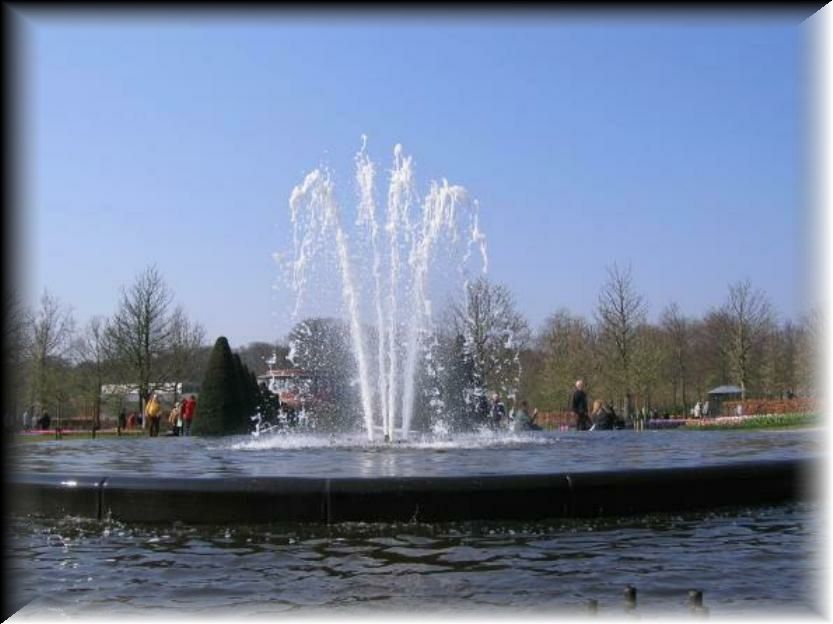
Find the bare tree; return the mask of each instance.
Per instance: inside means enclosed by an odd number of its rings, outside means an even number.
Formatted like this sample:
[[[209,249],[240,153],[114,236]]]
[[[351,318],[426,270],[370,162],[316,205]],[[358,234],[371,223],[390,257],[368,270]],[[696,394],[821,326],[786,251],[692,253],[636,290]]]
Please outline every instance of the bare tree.
[[[477,387],[499,390],[507,395],[516,392],[520,383],[520,350],[526,346],[530,339],[530,331],[527,322],[515,308],[513,297],[506,285],[492,284],[483,277],[468,284],[464,300],[451,304],[449,324],[455,336],[464,336],[465,348],[472,361],[474,382]]]
[[[566,406],[569,393],[576,379],[583,378],[589,387],[600,390],[595,384],[595,376],[593,351],[594,347],[594,338],[592,329],[584,319],[573,315],[565,309],[561,309],[546,319],[536,341],[536,346],[541,355],[537,370],[538,391],[534,393],[525,392],[539,403],[561,407]],[[537,372],[530,368],[530,373]]]
[[[785,394],[796,387],[795,365],[796,361],[796,340],[797,332],[795,327],[789,320],[781,326],[772,325],[765,333],[762,340],[760,365],[757,372],[756,380],[763,395],[769,398],[775,397],[784,398]]]
[[[636,328],[633,341],[632,376],[633,386],[638,392],[643,407],[649,409],[655,405],[656,391],[659,385],[662,370],[666,367],[667,356],[662,331],[659,327],[647,323],[643,323]]]
[[[725,311],[721,309],[713,309],[706,313],[703,319],[692,324],[693,343],[691,363],[692,376],[697,397],[701,399],[709,387],[730,384],[732,379],[728,345],[729,341],[729,319]]]
[[[167,377],[175,382],[183,381],[187,379],[194,380],[202,377],[202,371],[197,356],[204,344],[206,331],[201,324],[189,320],[182,308],[178,306],[174,310],[170,319],[170,347],[167,362]],[[176,401],[176,389],[174,399]]]
[[[4,387],[7,391],[4,395],[4,405],[5,411],[13,416],[17,416],[22,395],[21,389],[25,384],[24,359],[29,348],[31,321],[28,312],[20,300],[17,291],[7,292],[4,311],[4,327],[3,360],[4,372],[3,379]]]
[[[793,392],[799,386],[799,373],[798,369],[799,347],[801,335],[801,328],[788,319],[778,330],[778,352],[776,356],[776,383],[780,386],[779,390],[783,393],[785,391]]]
[[[149,391],[164,380],[167,372],[160,364],[160,358],[170,347],[174,328],[169,310],[172,302],[172,295],[156,267],[152,266],[137,276],[130,288],[123,289],[119,306],[111,322],[109,334],[114,356],[125,366],[127,374],[136,381],[139,391],[139,409],[142,410]]]
[[[95,316],[90,319],[85,327],[83,335],[75,342],[74,346],[82,389],[82,396],[93,403],[93,430],[100,428],[101,410],[101,391],[108,369],[110,349],[109,338],[110,333],[107,320],[100,316]]]
[[[681,313],[677,303],[673,302],[666,307],[661,316],[660,323],[669,344],[671,355],[671,368],[673,384],[673,396],[675,405],[677,388],[680,388],[683,407],[687,414],[688,404],[687,400],[686,385],[688,374],[688,363],[691,351],[691,334],[689,320]]]
[[[797,385],[806,394],[815,395],[824,386],[821,373],[825,372],[823,357],[823,346],[827,344],[826,327],[826,320],[820,308],[814,308],[801,319],[799,326],[799,334],[797,342],[797,375],[801,380]]]
[[[292,328],[287,338],[290,348],[287,359],[292,367],[298,367],[313,374],[318,384],[323,384],[325,399],[316,408],[316,416],[320,422],[336,427],[353,426],[361,420],[361,402],[358,385],[354,383],[358,372],[356,361],[352,351],[349,325],[341,319],[319,317],[302,320]],[[339,406],[337,410],[330,408],[335,405]]]
[[[62,360],[68,355],[75,329],[75,325],[71,309],[63,304],[45,290],[40,301],[40,306],[30,321],[29,361],[31,368],[31,393],[32,405],[37,404],[42,411],[51,400],[55,400],[64,394],[59,387],[62,373]]]
[[[744,280],[730,286],[728,300],[723,308],[728,324],[728,336],[727,351],[731,368],[741,388],[741,399],[745,400],[755,361],[755,351],[762,346],[763,341],[773,322],[773,313],[765,294],[759,290],[753,291],[749,280]]]
[[[621,270],[615,263],[612,268],[608,268],[608,278],[600,293],[596,314],[603,346],[611,358],[613,366],[608,369],[614,380],[616,386],[623,395],[625,414],[629,414],[631,405],[632,363],[634,351],[634,339],[637,327],[644,323],[646,314],[645,304],[642,296],[636,293],[633,287],[631,267]]]

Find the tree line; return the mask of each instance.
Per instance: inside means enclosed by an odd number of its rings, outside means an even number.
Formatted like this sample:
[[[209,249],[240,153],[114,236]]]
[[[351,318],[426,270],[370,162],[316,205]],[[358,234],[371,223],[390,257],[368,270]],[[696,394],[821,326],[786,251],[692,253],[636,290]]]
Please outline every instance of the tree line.
[[[140,273],[130,285],[122,288],[115,313],[109,317],[94,315],[83,327],[78,327],[71,307],[45,290],[35,310],[27,309],[13,292],[6,296],[5,341],[5,413],[16,418],[26,409],[33,417],[47,411],[57,420],[82,417],[98,422],[105,401],[113,402],[108,406],[113,413],[124,407],[124,393],[102,394],[104,384],[130,385],[138,390],[139,401],[135,409],[142,411],[149,394],[167,383],[200,378],[207,358],[204,327],[189,318],[181,305],[175,304],[173,293],[156,267],[152,265]]]
[[[563,308],[548,317],[536,336],[524,349],[522,359],[527,370],[521,390],[534,403],[558,411],[565,407],[569,390],[575,380],[583,377],[592,395],[610,401],[626,413],[643,406],[673,413],[686,413],[693,404],[707,399],[707,391],[720,385],[739,386],[742,400],[751,397],[784,398],[787,394],[814,395],[818,386],[816,375],[820,355],[822,316],[816,309],[797,322],[778,319],[766,294],[746,279],[729,285],[724,302],[699,317],[687,316],[675,302],[662,309],[657,322],[648,322],[646,300],[635,288],[631,269],[613,265],[599,293],[593,319],[586,319]]]
[[[646,299],[636,290],[631,268],[613,265],[600,289],[591,319],[562,308],[551,314],[535,332],[515,303],[510,288],[481,278],[468,284],[465,295],[448,303],[438,316],[434,335],[422,339],[432,356],[420,372],[417,413],[427,419],[432,412],[468,419],[491,393],[522,397],[543,411],[564,411],[575,379],[584,378],[591,397],[604,399],[625,414],[642,407],[684,414],[714,386],[737,384],[745,397],[781,397],[786,393],[814,395],[823,328],[821,312],[815,310],[797,321],[779,320],[765,293],[746,280],[729,285],[723,302],[700,317],[687,316],[675,302],[670,304],[650,323]],[[187,316],[156,267],[150,266],[121,291],[116,311],[111,317],[95,316],[79,329],[70,308],[45,291],[36,310],[26,310],[15,296],[7,296],[5,334],[6,414],[18,415],[26,408],[34,414],[48,408],[52,416],[100,417],[103,400],[112,414],[122,407],[123,397],[101,395],[104,384],[130,384],[139,390],[139,411],[149,393],[170,381],[202,382],[208,376],[212,351],[202,326]],[[349,412],[358,406],[355,364],[345,323],[336,319],[305,319],[295,326],[285,340],[251,342],[230,355],[245,372],[247,388],[256,371],[266,370],[266,362],[276,354],[278,367],[299,366],[326,378],[325,393],[331,405],[329,426],[353,426],[356,415]],[[234,429],[243,429],[243,417],[238,415]],[[373,340],[373,327],[365,333]]]
[[[565,412],[576,379],[584,379],[591,397],[612,404],[621,415],[643,408],[686,415],[697,401],[705,401],[709,390],[720,385],[738,385],[742,398],[782,398],[793,395],[814,396],[823,318],[817,310],[797,321],[779,320],[766,294],[746,280],[729,285],[723,302],[700,317],[687,316],[675,302],[665,307],[654,322],[649,321],[647,301],[636,289],[631,267],[609,266],[606,281],[601,285],[592,318],[586,318],[563,308],[555,311],[535,333],[517,306],[508,287],[481,278],[468,284],[464,295],[447,303],[437,320],[434,334],[423,338],[426,365],[419,373],[416,411],[425,427],[435,415],[453,428],[464,428],[481,417],[493,392],[505,398],[523,398],[542,411]],[[341,382],[336,384],[339,417],[355,423],[358,419],[357,370],[351,356],[347,324],[340,320],[318,318],[301,321],[290,334],[294,362],[303,368],[341,371]],[[364,333],[372,342],[375,328],[367,327]]]

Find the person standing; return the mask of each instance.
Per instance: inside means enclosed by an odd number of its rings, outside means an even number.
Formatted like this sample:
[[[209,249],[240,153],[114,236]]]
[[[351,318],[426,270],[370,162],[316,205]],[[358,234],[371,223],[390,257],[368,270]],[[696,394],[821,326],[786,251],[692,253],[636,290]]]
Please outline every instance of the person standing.
[[[504,403],[502,402],[499,393],[494,393],[491,408],[491,427],[496,430],[501,428],[503,426],[503,422],[506,418],[506,408]]]
[[[575,418],[576,425],[576,429],[580,431],[589,430],[592,425],[588,416],[587,396],[584,390],[584,381],[580,379],[575,382],[575,388],[572,394],[570,402],[570,409]]]
[[[117,432],[120,436],[122,430],[126,429],[127,423],[127,417],[125,409],[123,405],[120,410],[118,415],[117,426]]]
[[[182,407],[182,419],[183,427],[182,436],[190,436],[190,431],[196,408],[196,400],[193,394],[187,399],[186,399]]]
[[[150,437],[157,437],[159,432],[159,423],[161,416],[161,405],[159,401],[157,393],[153,393],[145,408],[145,414]]]
[[[176,403],[169,413],[168,422],[172,432],[173,436],[179,436],[181,427],[181,415],[182,401]]]

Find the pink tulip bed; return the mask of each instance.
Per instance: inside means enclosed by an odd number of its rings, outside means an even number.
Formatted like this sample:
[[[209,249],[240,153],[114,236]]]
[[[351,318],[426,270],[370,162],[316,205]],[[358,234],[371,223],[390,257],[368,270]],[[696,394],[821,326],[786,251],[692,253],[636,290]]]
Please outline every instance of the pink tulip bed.
[[[685,427],[695,429],[745,429],[774,428],[809,426],[822,424],[822,420],[818,413],[781,413],[779,414],[759,414],[740,416],[723,416],[714,418],[696,419],[684,419]]]

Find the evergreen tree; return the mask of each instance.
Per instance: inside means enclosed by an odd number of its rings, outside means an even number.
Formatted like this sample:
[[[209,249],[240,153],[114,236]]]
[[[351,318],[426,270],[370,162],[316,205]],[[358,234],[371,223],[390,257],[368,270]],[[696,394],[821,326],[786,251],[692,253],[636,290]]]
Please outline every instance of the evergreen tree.
[[[245,402],[247,413],[247,418],[255,414],[257,410],[258,398],[252,385],[252,372],[245,363],[243,364],[242,373],[242,386],[245,397]]]
[[[239,378],[234,358],[226,338],[221,336],[217,340],[210,355],[193,424],[193,430],[196,435],[224,435],[244,432],[248,430],[248,422],[243,421],[243,412],[239,388]]]
[[[237,416],[242,422],[248,420],[248,414],[250,407],[250,402],[248,394],[246,378],[248,377],[241,359],[238,353],[233,353],[232,356],[234,363],[236,386],[236,390],[240,407],[240,411]]]
[[[260,389],[258,385],[257,378],[255,373],[249,369],[249,383],[248,385],[250,394],[252,398],[252,403],[254,408],[254,412],[258,411],[260,407],[261,400]]]
[[[280,406],[280,401],[278,397],[270,391],[265,383],[258,386],[259,398],[259,409],[261,414],[266,421],[270,423],[274,423],[278,417]]]

